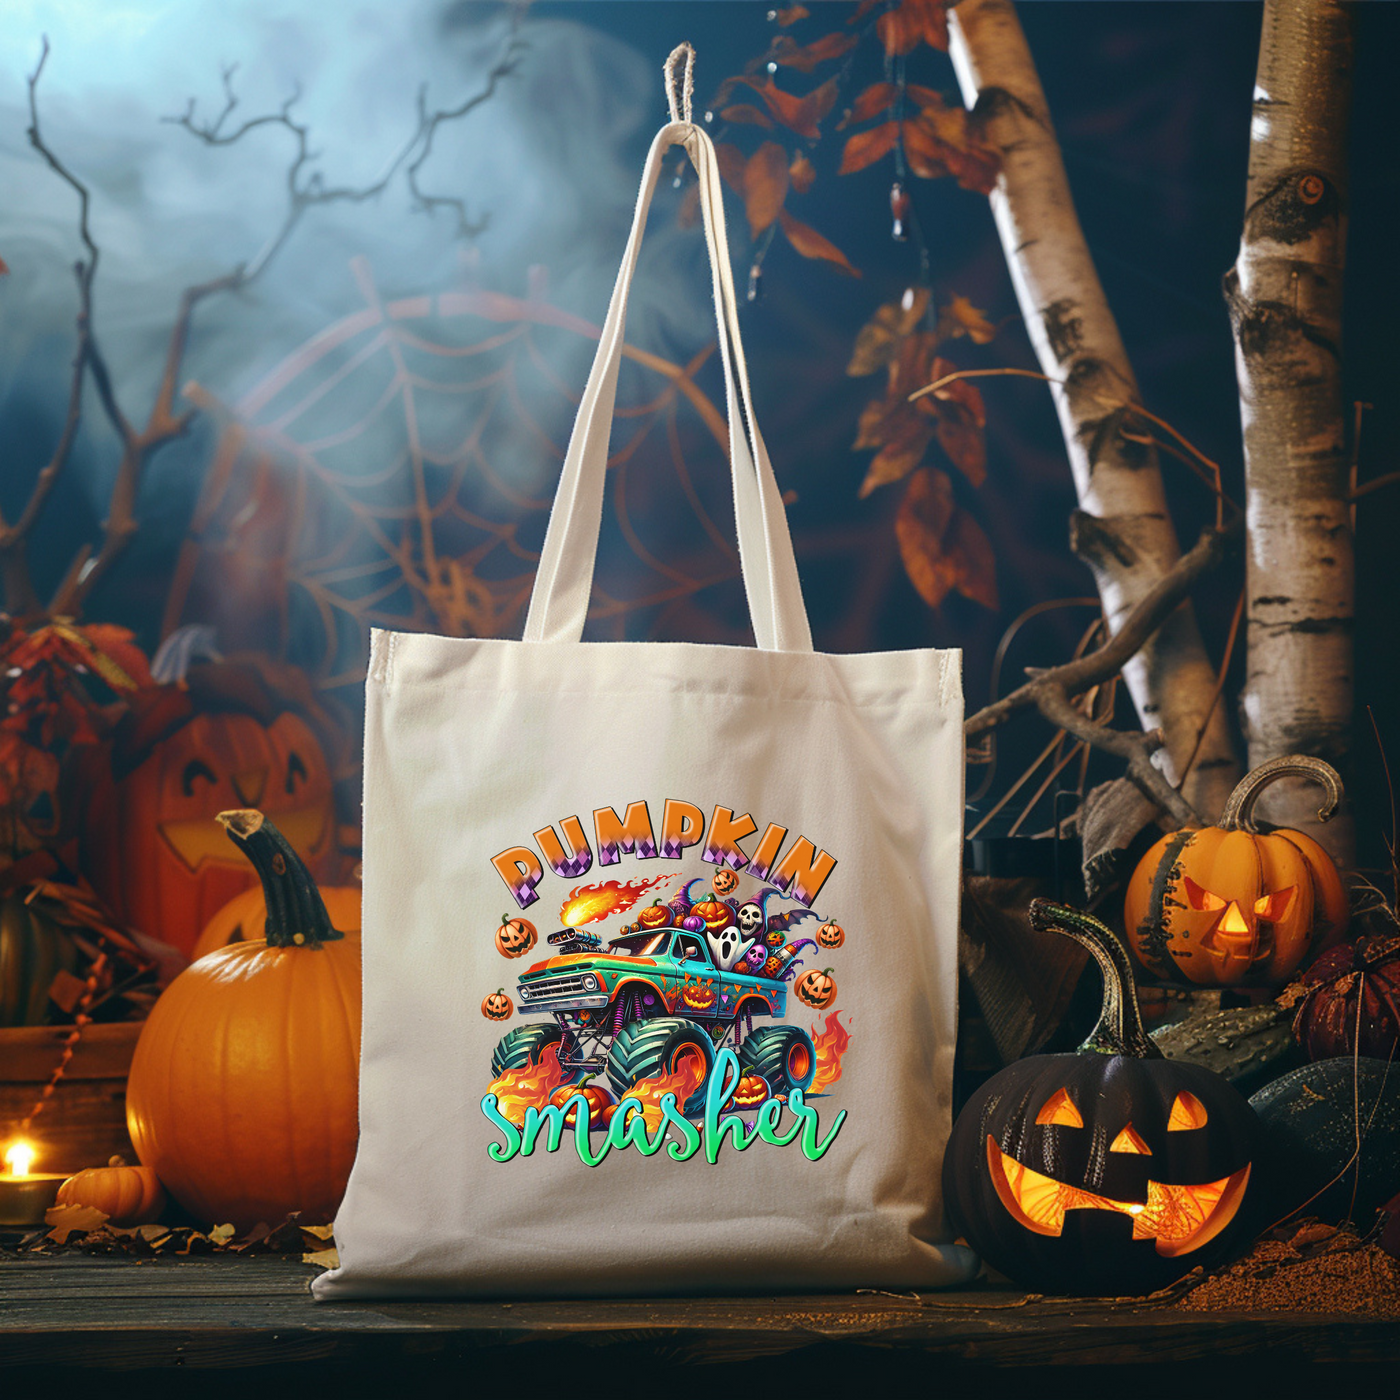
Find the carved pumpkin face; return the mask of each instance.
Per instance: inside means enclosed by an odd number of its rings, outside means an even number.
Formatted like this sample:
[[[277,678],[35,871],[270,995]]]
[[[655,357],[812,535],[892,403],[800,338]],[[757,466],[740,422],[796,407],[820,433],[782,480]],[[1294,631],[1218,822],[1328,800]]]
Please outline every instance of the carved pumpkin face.
[[[837,994],[837,985],[830,975],[830,968],[821,971],[813,970],[803,975],[798,981],[794,990],[799,1000],[815,1009],[824,1009],[833,1003]]]
[[[1038,1291],[1113,1295],[1151,1292],[1214,1256],[1249,1224],[1241,1213],[1255,1158],[1257,1119],[1247,1103],[1224,1079],[1199,1066],[1163,1059],[1142,1028],[1129,973],[1125,989],[1105,997],[1105,1015],[1094,1035],[1113,1017],[1119,1018],[1114,1033],[1077,1054],[1035,1055],[1005,1068],[975,1093],[955,1123],[945,1160],[944,1187],[951,1212],[972,1246],[998,1270]],[[1128,959],[1119,944],[1120,967],[1105,976],[1122,989]],[[1129,999],[1132,1033],[1126,1036],[1118,996]]]
[[[669,906],[658,899],[648,906],[642,909],[636,918],[641,928],[658,928],[670,925],[674,912]]]
[[[500,1021],[507,1019],[512,1013],[514,1009],[512,999],[505,994],[502,988],[485,996],[481,1005],[482,1014],[489,1020]]]
[[[583,1083],[564,1085],[555,1090],[548,1100],[551,1104],[562,1107],[580,1094],[589,1102],[589,1128],[594,1129],[607,1127],[617,1107],[617,1101],[607,1088],[592,1079]],[[567,1126],[574,1127],[579,1107],[575,1104],[565,1115],[564,1121]]]
[[[712,878],[712,885],[715,892],[722,896],[732,894],[738,887],[739,881],[736,872],[726,867],[719,870]]]
[[[337,849],[331,774],[324,751],[309,725],[296,713],[286,709],[268,723],[241,711],[198,713],[153,746],[144,760],[99,795],[88,823],[89,872],[94,884],[125,919],[189,954],[208,920],[234,896],[257,882],[255,874],[224,837],[213,817],[227,809],[257,807],[269,814],[316,876],[331,876]]]
[[[703,920],[706,928],[715,931],[723,928],[733,921],[734,911],[715,896],[710,896],[693,907],[691,913]]]
[[[1260,834],[1249,827],[1249,807],[1264,783],[1291,771],[1300,760],[1280,760],[1253,771],[1232,794],[1219,826],[1164,835],[1144,856],[1130,882],[1125,901],[1125,926],[1134,952],[1153,974],[1173,981],[1207,985],[1276,985],[1284,981],[1312,954],[1338,941],[1348,920],[1347,897],[1335,864],[1319,844],[1302,832],[1286,829]],[[1327,765],[1308,759],[1310,773],[1314,764],[1336,778]]]
[[[845,940],[845,931],[839,924],[833,921],[828,921],[821,925],[817,932],[817,942],[824,948],[833,949],[842,946]]]
[[[770,1089],[767,1081],[763,1076],[753,1073],[749,1073],[742,1076],[737,1085],[733,1099],[734,1106],[741,1108],[755,1108],[765,1102],[770,1095]]]
[[[498,951],[507,958],[515,958],[525,955],[534,947],[537,941],[537,929],[529,920],[503,915],[501,924],[495,935],[495,940]]]
[[[698,982],[687,982],[683,987],[681,999],[683,1007],[693,1010],[702,1011],[710,1009],[715,1003],[716,993],[712,984]]]

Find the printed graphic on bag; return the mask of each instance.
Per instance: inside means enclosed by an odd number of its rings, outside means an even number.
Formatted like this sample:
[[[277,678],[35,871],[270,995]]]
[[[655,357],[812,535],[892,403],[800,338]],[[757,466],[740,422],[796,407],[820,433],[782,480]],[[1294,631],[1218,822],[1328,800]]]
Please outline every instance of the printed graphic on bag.
[[[646,802],[631,802],[621,818],[611,806],[594,810],[592,846],[577,815],[534,832],[534,846],[509,847],[491,860],[520,910],[539,901],[547,868],[570,884],[593,867],[618,864],[624,853],[640,860],[682,861],[687,848],[700,847],[700,861],[719,867],[709,878],[675,870],[646,879],[574,885],[560,900],[560,930],[547,936],[552,955],[526,968],[517,985],[519,1015],[535,1018],[506,1032],[494,1050],[482,1111],[501,1138],[487,1147],[494,1162],[559,1150],[567,1128],[580,1161],[594,1167],[616,1148],[685,1161],[700,1152],[714,1165],[726,1138],[737,1152],[761,1141],[778,1147],[796,1143],[807,1160],[819,1161],[835,1140],[848,1113],[841,1108],[824,1134],[815,1104],[838,1081],[851,1034],[840,1019],[833,967],[803,969],[805,956],[843,946],[847,930],[811,907],[838,863],[800,834],[783,850],[789,829],[770,822],[750,856],[739,843],[759,832],[753,817],[717,805],[709,818],[693,803],[667,799],[658,838]],[[521,957],[535,946],[539,934],[530,920],[505,914],[490,935],[503,958]],[[827,1013],[811,1030],[787,1020],[789,991],[804,1006]],[[588,928],[637,909],[610,932]],[[796,925],[813,920],[813,937],[798,936]],[[789,901],[798,908],[770,911],[773,900]],[[746,894],[743,876],[763,886]],[[659,897],[640,902],[655,887]]]

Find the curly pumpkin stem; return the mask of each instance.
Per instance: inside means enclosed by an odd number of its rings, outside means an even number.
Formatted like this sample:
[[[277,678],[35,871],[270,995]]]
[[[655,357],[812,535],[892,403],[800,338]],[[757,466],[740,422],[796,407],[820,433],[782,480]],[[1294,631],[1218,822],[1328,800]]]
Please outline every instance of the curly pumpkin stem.
[[[344,935],[333,927],[325,903],[302,859],[280,831],[262,812],[254,809],[235,809],[218,814],[216,818],[232,841],[245,854],[259,875],[267,908],[265,941],[269,947],[306,946],[314,948],[328,941],[341,939]]]
[[[1085,1051],[1150,1059],[1164,1058],[1160,1049],[1146,1032],[1136,996],[1135,982],[1127,950],[1107,926],[1087,913],[1037,897],[1029,906],[1030,923],[1039,931],[1057,933],[1072,939],[1088,950],[1099,966],[1103,981],[1103,1002],[1099,1020],[1081,1047]]]
[[[1332,766],[1323,760],[1305,755],[1284,755],[1260,764],[1243,777],[1228,798],[1217,825],[1224,830],[1242,830],[1250,834],[1259,834],[1252,820],[1252,812],[1255,802],[1266,787],[1279,778],[1292,776],[1313,780],[1325,789],[1326,797],[1318,812],[1318,820],[1325,823],[1334,814],[1343,796],[1343,788],[1340,776]]]

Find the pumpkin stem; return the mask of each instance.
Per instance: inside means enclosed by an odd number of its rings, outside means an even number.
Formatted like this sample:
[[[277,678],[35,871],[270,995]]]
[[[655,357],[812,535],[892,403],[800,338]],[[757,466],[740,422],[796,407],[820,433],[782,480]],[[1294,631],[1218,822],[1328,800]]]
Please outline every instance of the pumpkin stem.
[[[1037,897],[1029,906],[1030,923],[1039,931],[1056,933],[1071,938],[1089,951],[1099,966],[1103,981],[1103,1002],[1099,1020],[1081,1048],[1086,1051],[1148,1059],[1164,1058],[1160,1049],[1146,1032],[1137,1000],[1134,977],[1126,948],[1107,926],[1087,913]]]
[[[1340,776],[1332,766],[1323,760],[1305,755],[1284,755],[1260,764],[1243,777],[1228,798],[1217,825],[1224,830],[1242,830],[1251,834],[1258,834],[1252,819],[1253,807],[1262,791],[1277,779],[1290,776],[1311,779],[1324,788],[1326,797],[1318,812],[1318,821],[1324,822],[1330,819],[1342,799],[1343,789]]]
[[[332,926],[325,903],[302,859],[280,831],[262,812],[250,808],[222,812],[216,817],[228,835],[254,866],[261,881],[267,909],[265,940],[269,947],[304,946],[319,947],[322,943],[344,937]]]

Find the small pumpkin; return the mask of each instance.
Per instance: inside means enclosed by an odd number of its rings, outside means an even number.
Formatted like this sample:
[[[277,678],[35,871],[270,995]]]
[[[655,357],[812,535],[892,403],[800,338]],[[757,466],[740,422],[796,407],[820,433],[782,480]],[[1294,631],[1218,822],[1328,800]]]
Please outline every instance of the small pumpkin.
[[[113,1156],[106,1167],[85,1169],[68,1178],[58,1188],[56,1203],[62,1206],[86,1206],[102,1211],[113,1225],[128,1227],[151,1223],[158,1219],[165,1204],[165,1192],[155,1172],[147,1166],[130,1166],[119,1156]]]
[[[693,913],[684,916],[680,921],[679,926],[683,929],[690,932],[703,932],[706,927],[704,920]]]
[[[26,899],[23,889],[0,896],[0,1027],[43,1025],[48,1015],[50,987],[60,970],[75,974],[82,959],[69,933],[36,902]]]
[[[190,956],[191,962],[231,943],[263,940],[265,933],[267,912],[266,897],[260,883],[237,895],[214,914],[202,931]],[[347,886],[318,885],[318,890],[326,906],[332,925],[345,934],[359,934],[362,926],[362,891],[359,885]]]
[[[817,942],[822,948],[833,949],[841,947],[845,940],[845,931],[841,925],[829,919],[821,925],[817,932]]]
[[[761,1075],[751,1072],[743,1075],[736,1086],[733,1101],[736,1107],[743,1108],[758,1107],[770,1097],[770,1088],[766,1079]]]
[[[1199,985],[1280,985],[1311,955],[1339,940],[1348,920],[1348,902],[1339,872],[1327,852],[1307,834],[1287,828],[1261,833],[1252,821],[1252,807],[1265,787],[1283,776],[1313,777],[1328,794],[1318,819],[1327,820],[1342,798],[1341,780],[1333,768],[1319,759],[1288,755],[1256,767],[1233,789],[1217,826],[1165,835],[1144,856],[1130,881],[1125,902],[1125,926],[1133,950],[1149,972],[1164,979]]]
[[[1258,1153],[1258,1120],[1249,1105],[1223,1078],[1198,1065],[1165,1059],[1142,1025],[1127,950],[1101,922],[1073,909],[1036,899],[1029,908],[1033,928],[1070,937],[1088,949],[1102,971],[1104,990],[1099,1022],[1077,1054],[1034,1055],[1006,1067],[974,1093],[955,1123],[944,1158],[943,1188],[950,1215],[971,1246],[995,1268],[1034,1291],[1112,1296],[1152,1292],[1216,1256],[1249,1231],[1246,1198]]]
[[[501,1021],[510,1017],[514,1009],[513,1003],[510,997],[505,994],[503,988],[486,995],[481,1005],[481,1013],[488,1019],[494,1021]]]
[[[307,1223],[327,1223],[335,1215],[353,1163],[358,1137],[358,1083],[362,971],[360,938],[335,930],[307,866],[281,832],[258,810],[240,809],[218,815],[227,835],[251,862],[263,886],[268,911],[265,940],[241,941],[207,955],[180,973],[153,1006],[137,1042],[127,1086],[127,1127],[139,1156],[187,1211],[205,1223],[231,1223],[241,1231],[299,1210]]]
[[[1400,931],[1392,933],[1359,937],[1354,944],[1343,944],[1322,954],[1294,985],[1279,997],[1284,1005],[1296,1003],[1292,1035],[1312,1061],[1357,1054],[1387,1061],[1395,1055],[1400,1038]]]
[[[650,905],[642,909],[637,916],[637,922],[642,929],[654,929],[668,926],[672,923],[673,911],[670,906],[658,898]]]
[[[560,1086],[551,1096],[549,1102],[561,1108],[578,1095],[582,1094],[589,1104],[589,1128],[594,1129],[607,1127],[617,1107],[617,1101],[607,1088],[591,1078],[578,1083]],[[564,1122],[569,1126],[574,1126],[577,1118],[577,1104],[565,1114]]]
[[[732,869],[727,867],[719,869],[712,878],[712,887],[716,894],[723,896],[731,894],[738,888],[739,882],[737,873]]]
[[[810,970],[799,979],[794,988],[796,996],[805,1004],[817,1010],[828,1008],[834,1001],[837,994],[837,985],[830,975],[832,969],[828,968],[820,971]]]
[[[506,958],[517,958],[525,955],[535,946],[538,936],[536,927],[531,921],[504,914],[495,935],[496,948]]]
[[[691,913],[702,920],[707,930],[718,931],[733,921],[734,912],[729,905],[721,901],[717,895],[711,894],[693,906]]]

